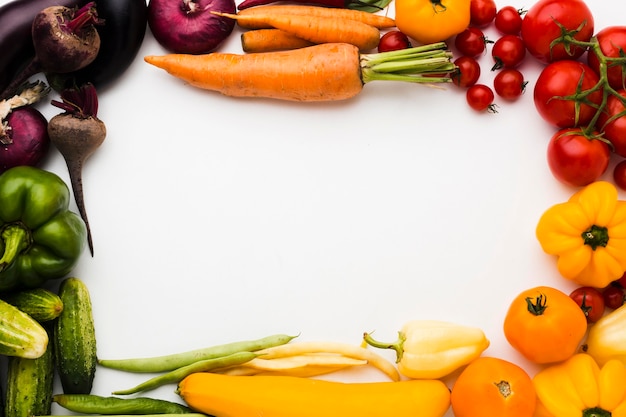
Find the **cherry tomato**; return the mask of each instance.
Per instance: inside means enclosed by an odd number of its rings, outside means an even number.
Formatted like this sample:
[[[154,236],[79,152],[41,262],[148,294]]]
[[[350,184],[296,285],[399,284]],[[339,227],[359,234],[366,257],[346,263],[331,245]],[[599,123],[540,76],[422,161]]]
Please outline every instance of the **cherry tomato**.
[[[380,39],[378,47],[378,52],[385,52],[406,49],[412,46],[411,45],[409,38],[403,33],[397,30],[393,30],[384,34]]]
[[[554,134],[549,143],[547,153],[548,165],[555,178],[565,184],[576,187],[585,186],[597,180],[606,170],[610,160],[611,152],[609,146],[602,140],[589,138],[578,128],[568,128],[560,130]]]
[[[626,160],[622,160],[614,167],[613,174],[613,179],[617,187],[623,190],[626,190]]]
[[[455,37],[455,46],[462,55],[476,58],[486,50],[486,44],[488,41],[481,29],[474,27],[469,27]]]
[[[604,132],[604,137],[612,143],[614,152],[620,156],[626,157],[626,115],[623,113],[626,109],[621,100],[616,96],[612,94],[608,98],[604,111],[600,115],[597,126]],[[626,99],[626,90],[622,89],[617,91],[623,99]],[[610,118],[617,117],[614,119]]]
[[[622,277],[616,280],[615,283],[625,289],[626,289],[626,271],[622,276]]]
[[[477,27],[483,27],[489,25],[493,21],[495,17],[497,12],[497,8],[495,0],[471,0],[470,5],[470,25]]]
[[[492,48],[492,56],[495,63],[491,70],[494,70],[505,68],[514,68],[521,64],[526,54],[526,49],[522,39],[516,35],[504,35],[497,40],[496,40]]]
[[[500,33],[505,34],[517,35],[520,33],[522,24],[522,15],[526,12],[519,10],[512,6],[503,6],[497,13],[495,17],[494,24],[496,28]]]
[[[501,97],[507,100],[515,100],[521,96],[525,90],[527,83],[524,79],[523,75],[519,70],[511,68],[505,68],[498,72],[493,81],[496,94]]]
[[[493,103],[495,96],[493,91],[490,87],[483,84],[475,84],[470,86],[466,92],[466,98],[467,102],[471,108],[477,111],[486,111],[495,112],[495,108]]]
[[[568,50],[560,43],[551,47],[552,43],[561,37],[562,29],[569,32],[582,27],[574,37],[578,40],[585,42],[589,41],[594,32],[594,21],[591,11],[583,0],[538,0],[527,12],[524,17],[521,29],[521,36],[530,54],[542,62],[547,63],[565,59],[577,59],[585,52],[584,48],[571,46]]]
[[[623,58],[624,51],[626,50],[626,26],[611,26],[603,29],[595,35],[597,39],[603,55],[610,58]],[[609,65],[607,71],[608,81],[610,86],[615,89],[622,89],[626,88],[626,64],[623,63],[618,65]],[[590,50],[587,56],[587,64],[599,74],[599,61],[597,56],[593,50]]]
[[[579,287],[570,293],[570,297],[575,301],[585,314],[586,318],[589,323],[594,323],[603,316],[605,309],[605,304],[603,294],[598,289],[591,287],[585,286],[583,287]]]
[[[474,85],[480,77],[481,70],[478,61],[471,57],[463,56],[456,59],[454,63],[458,68],[451,74],[452,82],[458,86],[464,88]]]
[[[612,309],[616,309],[620,307],[624,304],[625,300],[625,295],[624,288],[618,284],[619,285],[610,285],[604,289],[602,294],[604,303],[607,308]]]
[[[534,90],[534,103],[539,114],[549,123],[561,128],[587,125],[597,110],[584,102],[577,108],[575,100],[563,98],[574,95],[578,92],[590,89],[598,83],[599,78],[588,66],[581,62],[569,60],[562,60],[547,65],[540,74],[536,82]],[[597,106],[602,102],[602,91],[599,90],[589,95],[585,99]]]

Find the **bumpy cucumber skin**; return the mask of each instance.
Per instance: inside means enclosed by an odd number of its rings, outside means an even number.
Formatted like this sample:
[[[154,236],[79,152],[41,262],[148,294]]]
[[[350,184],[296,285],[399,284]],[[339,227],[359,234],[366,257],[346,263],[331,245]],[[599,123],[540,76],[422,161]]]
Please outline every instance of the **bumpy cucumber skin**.
[[[0,355],[15,356],[32,359],[40,357],[45,353],[49,343],[49,336],[45,329],[33,318],[16,307],[4,301],[0,300]]]
[[[27,314],[40,323],[47,322],[56,319],[61,313],[63,309],[63,304],[61,298],[53,292],[43,288],[36,288],[34,289],[22,290],[10,293],[2,296],[3,300],[16,307]]]
[[[97,363],[95,331],[90,294],[83,281],[74,277],[65,279],[60,285],[59,294],[64,306],[63,311],[57,319],[53,338],[55,346],[56,365],[64,393],[69,394],[89,394],[92,389]]]
[[[53,343],[49,345],[43,355],[35,359],[23,358],[14,356],[8,358],[7,373],[6,398],[4,408],[4,417],[28,417],[40,415],[50,415],[51,409],[53,390],[54,362]]]

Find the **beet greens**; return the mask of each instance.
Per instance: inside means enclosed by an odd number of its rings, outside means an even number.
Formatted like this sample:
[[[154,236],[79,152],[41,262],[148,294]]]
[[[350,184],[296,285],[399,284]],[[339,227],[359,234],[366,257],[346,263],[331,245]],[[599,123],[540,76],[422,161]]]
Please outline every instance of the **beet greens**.
[[[92,84],[88,83],[83,86],[64,90],[61,94],[61,101],[51,100],[51,104],[66,111],[52,117],[48,124],[48,133],[51,141],[65,159],[68,169],[75,200],[80,214],[87,227],[89,249],[92,256],[94,252],[91,233],[84,202],[84,197],[82,179],[83,164],[100,147],[106,136],[106,125],[97,117],[98,107],[98,98],[96,90]]]

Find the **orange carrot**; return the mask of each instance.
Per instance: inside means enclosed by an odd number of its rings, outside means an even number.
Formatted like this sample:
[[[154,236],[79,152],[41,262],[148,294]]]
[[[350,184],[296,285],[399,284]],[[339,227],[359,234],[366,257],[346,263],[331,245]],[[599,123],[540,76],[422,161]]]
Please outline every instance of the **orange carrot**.
[[[370,25],[380,29],[387,29],[395,27],[395,20],[389,17],[368,12],[356,10],[304,5],[267,5],[241,10],[238,14],[243,16],[256,15],[300,15],[312,17],[336,17],[359,21]],[[246,21],[238,21],[238,25],[243,28],[250,29],[266,28],[269,27],[258,22]]]
[[[451,60],[452,54],[446,50],[446,43],[440,43],[377,54],[359,54],[357,46],[343,43],[328,43],[287,51],[243,54],[215,53],[201,55],[177,54],[144,57],[145,61],[196,87],[214,91],[233,97],[258,97],[307,102],[344,100],[355,96],[361,92],[365,83],[378,80],[404,81],[418,83],[439,83],[450,82],[451,78],[447,76],[436,78],[428,75],[453,72],[455,67]]]
[[[221,13],[213,12],[215,14],[232,18],[238,21],[259,22],[284,31],[300,38],[316,44],[329,43],[349,43],[355,45],[362,51],[366,51],[376,48],[380,40],[380,30],[372,26],[361,22],[338,17],[318,17],[299,15],[262,14],[249,15]]]
[[[304,40],[282,30],[269,28],[271,29],[266,29],[250,30],[242,33],[241,37],[242,47],[243,51],[249,53],[268,52],[273,51],[297,49],[314,45],[311,42]]]

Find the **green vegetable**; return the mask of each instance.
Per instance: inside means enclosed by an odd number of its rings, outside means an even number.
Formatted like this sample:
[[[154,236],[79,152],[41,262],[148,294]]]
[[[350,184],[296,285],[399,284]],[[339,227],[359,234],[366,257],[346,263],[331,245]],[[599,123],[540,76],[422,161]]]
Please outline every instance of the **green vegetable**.
[[[132,388],[113,392],[116,395],[127,395],[154,389],[167,384],[180,382],[187,376],[193,373],[200,372],[209,372],[215,370],[243,364],[257,357],[256,353],[248,352],[237,352],[227,356],[199,361],[152,378]]]
[[[32,359],[40,357],[45,353],[49,343],[49,337],[47,332],[38,322],[28,315],[17,308],[1,300],[0,301],[0,355],[15,356]]]
[[[30,166],[19,166],[5,171],[0,178],[0,292],[21,287],[32,288],[39,287],[48,280],[60,278],[67,275],[76,265],[86,243],[86,231],[85,224],[79,216],[68,210],[70,199],[69,189],[60,177],[50,172]]]
[[[59,394],[53,396],[52,401],[64,408],[70,411],[80,413],[108,415],[121,414],[133,415],[158,414],[188,414],[193,412],[189,408],[183,405],[165,400],[142,397],[130,398],[126,399],[114,397],[105,397],[89,394]]]
[[[60,286],[59,295],[65,308],[57,319],[54,334],[54,338],[57,370],[62,384],[64,394],[87,394],[91,392],[97,364],[95,331],[90,294],[83,281],[74,277],[64,279]]]
[[[145,358],[117,359],[101,359],[97,362],[104,367],[130,372],[147,373],[168,372],[198,361],[217,358],[227,356],[239,352],[251,352],[285,344],[292,340],[297,336],[290,336],[282,334],[277,334],[254,340],[240,341],[198,349],[190,351],[155,357]]]
[[[32,359],[13,356],[8,358],[6,395],[4,417],[30,417],[34,415],[48,415],[51,411],[53,389],[54,359],[51,344],[40,357]]]
[[[13,292],[0,296],[3,300],[16,307],[27,314],[40,323],[53,320],[59,316],[63,309],[63,304],[59,296],[51,291],[43,288],[36,288]]]

